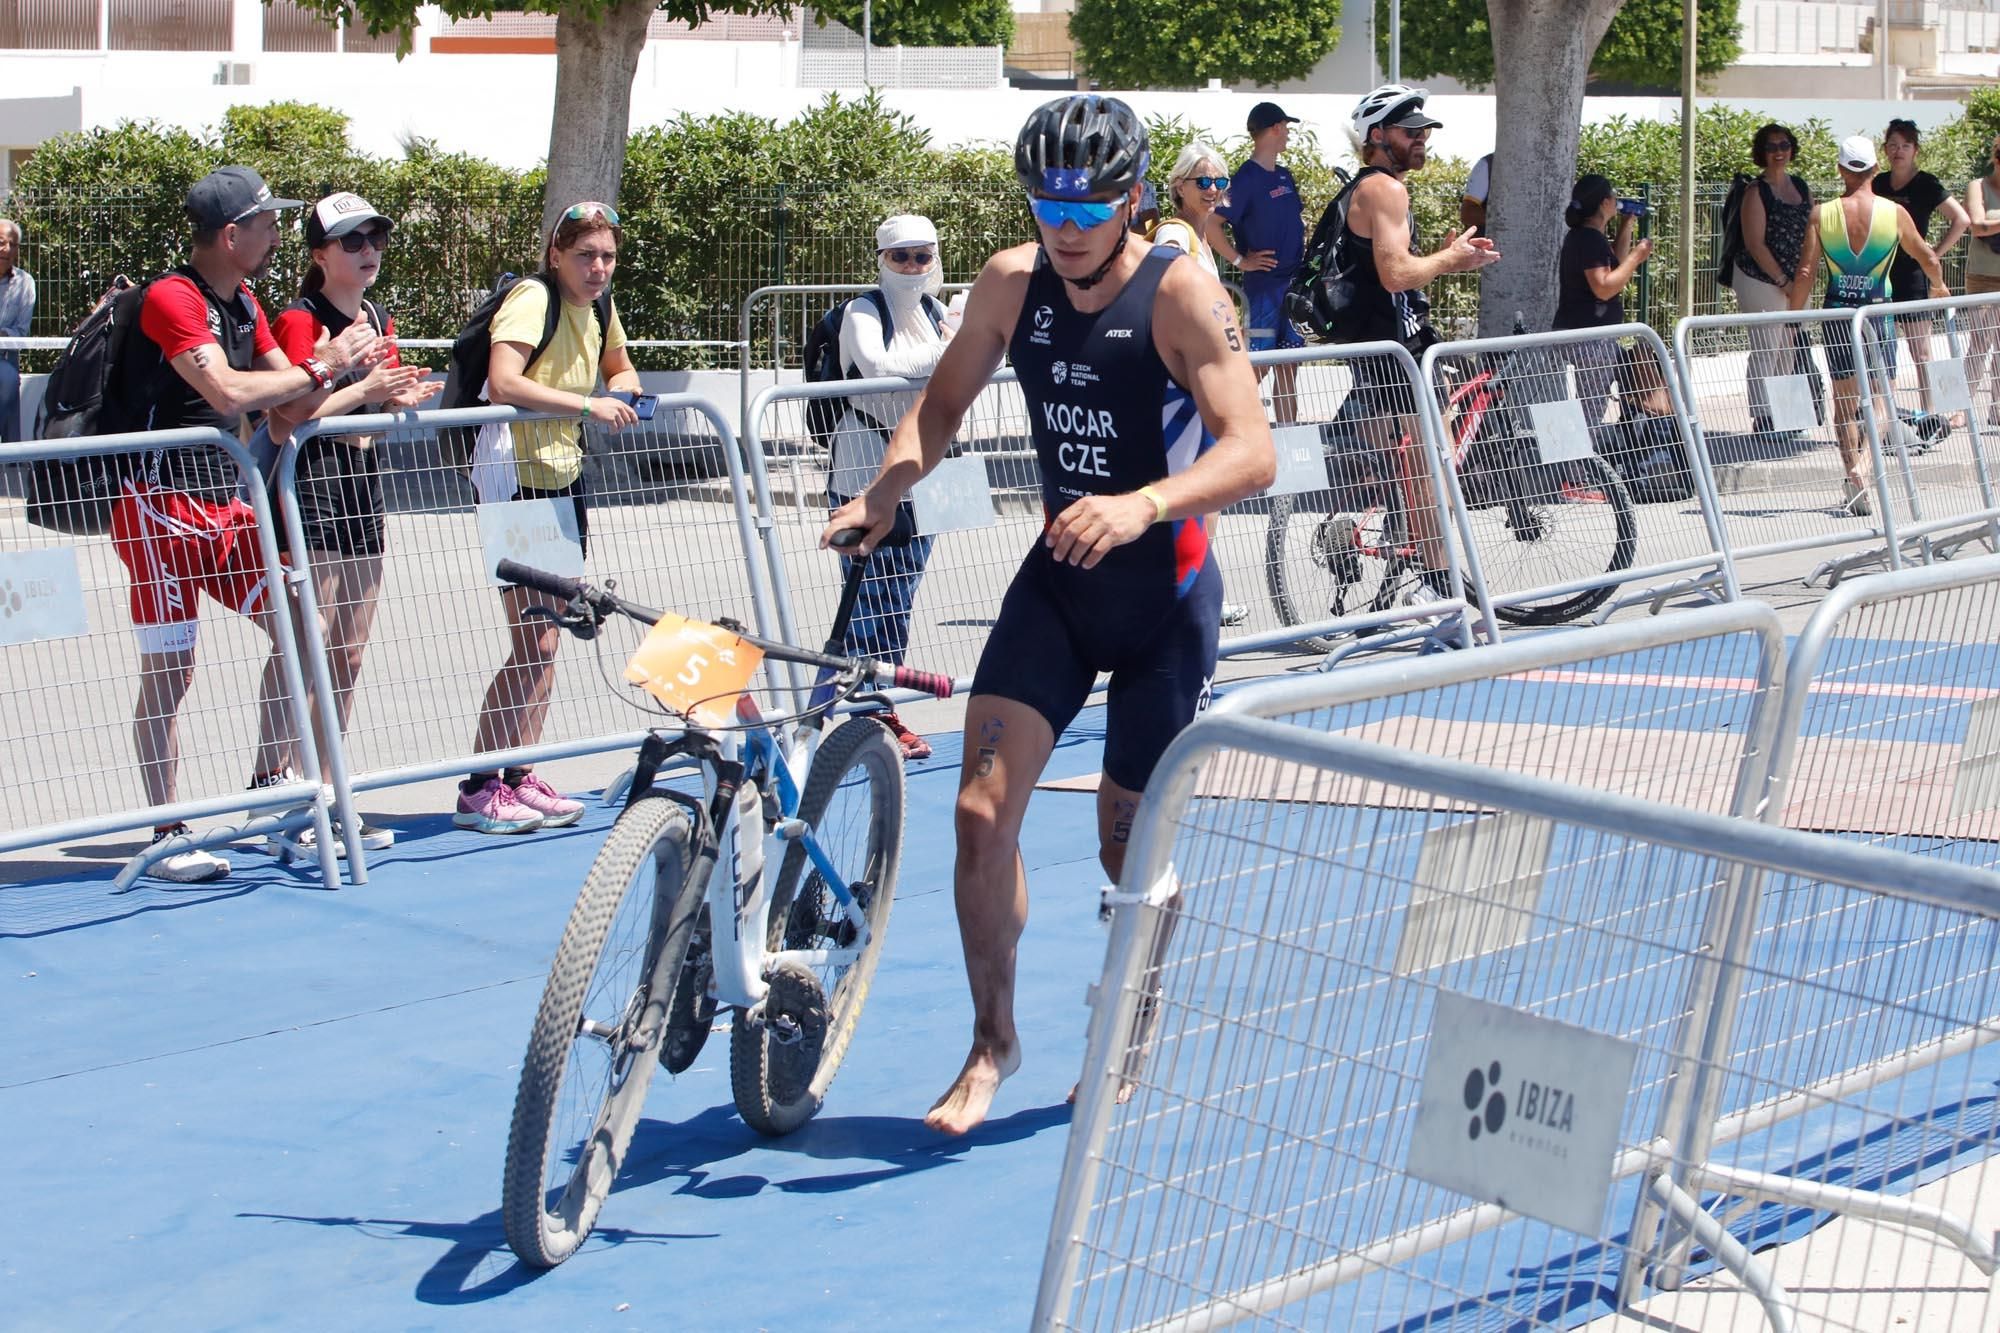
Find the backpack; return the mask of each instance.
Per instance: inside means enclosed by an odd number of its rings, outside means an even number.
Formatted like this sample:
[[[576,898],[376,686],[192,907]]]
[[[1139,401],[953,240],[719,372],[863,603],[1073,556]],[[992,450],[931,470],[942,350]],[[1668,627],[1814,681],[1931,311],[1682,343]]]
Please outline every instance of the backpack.
[[[519,275],[504,272],[455,337],[447,358],[446,383],[437,405],[444,409],[488,406],[482,394],[487,384],[492,344],[491,323],[510,291],[522,281],[542,283],[550,292],[543,331],[523,367],[532,366],[551,345],[560,323],[562,304],[552,277],[546,273]],[[447,458],[462,469],[468,468],[476,427],[446,427],[438,433]],[[593,303],[601,338],[608,335],[612,315],[609,289]]]
[[[1721,225],[1718,235],[1716,261],[1718,286],[1727,287],[1732,286],[1736,261],[1743,255],[1745,249],[1742,228],[1742,212],[1747,191],[1756,179],[1752,176],[1739,173],[1733,176],[1730,188],[1723,203]]]
[[[1341,188],[1322,212],[1284,295],[1283,310],[1286,318],[1306,328],[1322,341],[1335,341],[1334,321],[1352,300],[1352,278],[1333,268],[1334,253],[1351,203],[1353,178],[1337,166],[1334,171]]]
[[[54,441],[147,429],[154,379],[163,361],[154,347],[151,357],[133,346],[150,281],[133,285],[121,276],[72,334],[50,374],[35,420],[34,438]],[[33,462],[28,480],[25,514],[31,523],[72,535],[102,534],[108,530],[112,505],[127,477],[135,473],[139,456],[129,452]]]
[[[893,320],[885,295],[877,288],[836,304],[823,313],[807,335],[803,350],[804,380],[812,384],[860,377],[845,370],[840,362],[840,343],[845,314],[853,300],[869,299],[881,321],[885,343],[894,333]],[[873,427],[886,433],[891,429],[846,400],[835,398],[808,399],[805,419],[812,439],[831,454],[835,429],[843,406]],[[935,298],[925,293],[921,302],[935,329],[942,329],[944,312]]]

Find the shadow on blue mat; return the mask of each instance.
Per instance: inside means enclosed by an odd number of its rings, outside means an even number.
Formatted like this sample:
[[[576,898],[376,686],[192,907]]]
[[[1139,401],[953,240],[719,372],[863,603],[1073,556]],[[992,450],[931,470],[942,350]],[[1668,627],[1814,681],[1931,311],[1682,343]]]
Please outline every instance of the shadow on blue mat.
[[[784,1193],[825,1194],[867,1186],[947,1165],[974,1149],[1017,1142],[1070,1122],[1071,1107],[1060,1104],[1023,1110],[989,1122],[964,1137],[947,1139],[926,1128],[920,1119],[879,1116],[821,1117],[789,1137],[769,1139],[746,1127],[730,1107],[714,1107],[682,1122],[641,1119],[605,1215],[616,1216],[619,1195],[678,1179],[674,1194],[712,1201],[751,1198],[771,1188]],[[507,1248],[498,1209],[465,1222],[239,1212],[238,1218],[348,1229],[377,1239],[445,1242],[448,1248],[419,1280],[413,1294],[424,1303],[439,1305],[471,1304],[502,1296],[542,1276],[514,1260]],[[761,1174],[717,1175],[709,1169],[716,1163],[759,1151],[830,1160],[872,1160],[885,1164],[877,1168],[775,1181]],[[642,1232],[599,1223],[578,1255],[620,1246],[721,1239],[721,1232]]]

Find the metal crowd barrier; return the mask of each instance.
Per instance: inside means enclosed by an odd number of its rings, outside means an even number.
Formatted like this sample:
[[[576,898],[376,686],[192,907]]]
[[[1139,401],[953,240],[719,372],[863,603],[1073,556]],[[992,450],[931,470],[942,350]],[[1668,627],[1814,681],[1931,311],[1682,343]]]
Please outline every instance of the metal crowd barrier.
[[[622,681],[622,669],[644,630],[615,622],[593,643],[559,642],[554,683],[537,739],[514,745],[481,744],[477,734],[484,696],[510,651],[510,626],[491,569],[502,556],[611,585],[633,600],[703,620],[746,619],[760,634],[775,635],[779,624],[760,563],[738,443],[717,408],[699,397],[660,396],[653,418],[616,433],[591,426],[582,475],[586,496],[585,541],[579,543],[571,504],[561,499],[480,493],[466,464],[478,428],[505,422],[517,433],[544,422],[573,429],[576,419],[490,408],[333,418],[306,424],[281,458],[278,488],[292,550],[325,547],[329,538],[308,536],[299,497],[299,452],[313,436],[370,436],[378,455],[389,514],[380,594],[362,630],[366,648],[343,753],[354,789],[361,790],[629,747],[642,737],[649,718],[631,702],[645,700]],[[325,629],[351,608],[323,604],[325,561],[299,587],[311,653],[323,652]],[[517,679],[491,686],[498,707],[535,708]],[[513,485],[546,485],[561,478],[521,471]]]
[[[1742,578],[1758,589],[1804,588],[1858,566],[1881,563],[1897,569],[1904,563],[1899,530],[1913,522],[1910,487],[1893,484],[1887,464],[1907,437],[1904,430],[1880,420],[1874,394],[1857,393],[1850,446],[1864,451],[1873,484],[1857,497],[1846,485],[1830,371],[1843,368],[1857,385],[1867,375],[1866,350],[1894,306],[1827,309],[1696,317],[1680,321],[1675,349],[1701,447],[1715,480],[1726,538]],[[1836,350],[1822,361],[1829,338]]]
[[[872,289],[878,284],[866,283],[776,284],[757,288],[745,297],[739,308],[739,418],[747,433],[757,376],[769,376],[769,388],[781,387],[787,349],[803,350],[804,342],[814,325],[836,301],[852,297]],[[760,328],[768,339],[769,366],[753,365],[754,349]],[[971,289],[971,283],[942,283],[940,299],[948,301],[953,294]]]
[[[1984,556],[1872,576],[1840,584],[1819,604],[1793,646],[1785,671],[1786,693],[1765,818],[1774,821],[1971,866],[2000,867],[2000,624],[2000,556]]]
[[[1116,908],[1037,1298],[1035,1328],[1097,1329],[1570,1327],[1616,1311],[1662,1326],[1805,1328],[1992,1327],[1992,1095],[2000,1021],[2000,875],[1227,712],[1199,719],[1171,747],[1141,811]],[[1773,931],[1748,927],[1773,900],[1813,905]],[[1272,764],[1293,775],[1273,790]]]
[[[1298,424],[1279,427],[1280,477],[1268,493],[1233,506],[1210,521],[1210,544],[1223,575],[1224,599],[1245,607],[1245,622],[1223,632],[1225,656],[1300,644],[1325,653],[1343,637],[1412,624],[1461,644],[1469,642],[1463,575],[1447,524],[1435,519],[1434,500],[1419,509],[1432,530],[1413,530],[1397,468],[1415,469],[1432,497],[1442,492],[1442,470],[1422,431],[1406,450],[1385,432],[1394,422],[1351,391],[1356,366],[1414,390],[1415,363],[1402,348],[1384,344],[1257,353],[1254,364],[1298,363]],[[907,634],[864,601],[861,633],[882,633],[913,662],[969,682],[1007,583],[1043,530],[1041,480],[1022,395],[1011,371],[1003,369],[975,402],[946,461],[911,496],[914,527],[928,541],[877,557],[863,590],[872,605],[908,605]],[[920,382],[880,379],[768,388],[758,394],[746,418],[745,447],[783,630],[799,642],[815,642],[831,620],[841,576],[840,561],[817,547],[831,495],[855,494],[872,479],[884,435],[913,404]],[[1079,467],[1090,467],[1090,450],[1105,444],[1078,430]]]
[[[1967,371],[1975,344],[1988,351],[1988,360],[1999,360],[1989,345],[2000,340],[2000,294],[1896,303],[1886,336],[1866,340],[1879,406],[1893,413],[1893,425],[1886,421],[1884,457],[1891,463],[1883,480],[1884,491],[1899,491],[1910,516],[1898,528],[1905,549],[1921,562],[1950,556],[1969,543],[1983,543],[1989,551],[2000,549],[2000,498],[1996,498],[1992,453],[2000,444],[2000,428],[1976,409]],[[1965,428],[1950,427],[1951,417],[1963,413]]]
[[[1642,324],[1434,344],[1423,356],[1422,417],[1446,463],[1476,596],[1489,617],[1527,626],[1561,623],[1645,601],[1658,608],[1667,597],[1696,589],[1727,601],[1736,598],[1735,574],[1711,483],[1664,345],[1656,333]],[[1620,399],[1615,421],[1603,420],[1612,398]]]
[[[1523,636],[1471,653],[1455,653],[1415,663],[1391,658],[1230,691],[1211,705],[1216,714],[1253,716],[1559,782],[1724,814],[1748,816],[1759,807],[1777,720],[1786,639],[1774,609],[1762,603],[1740,602],[1694,608],[1676,616],[1630,620],[1577,633]],[[1264,790],[1280,791],[1288,775],[1274,770]]]
[[[144,708],[130,605],[133,586],[107,534],[88,531],[80,510],[61,516],[75,534],[29,524],[27,507],[0,506],[0,722],[13,777],[0,788],[0,853],[247,811],[245,820],[139,848],[116,878],[122,892],[155,861],[191,847],[211,847],[312,825],[321,880],[330,889],[340,882],[327,813],[334,808],[347,828],[359,827],[344,785],[334,780],[338,755],[320,756],[307,710],[306,671],[317,679],[317,697],[327,698],[321,658],[301,654],[289,615],[266,616],[269,634],[200,593],[193,679],[177,714],[175,799],[157,804],[146,795],[135,750],[135,709]],[[267,580],[280,567],[268,494],[250,455],[236,439],[213,430],[183,430],[0,445],[0,464],[19,465],[23,480],[34,462],[179,447],[212,447],[234,460],[242,494],[257,515],[255,554],[242,563],[248,577]],[[257,766],[259,683],[270,672],[274,683],[274,742],[297,755],[297,776],[270,787],[245,789]],[[162,599],[193,593],[193,585],[146,579]],[[367,864],[357,841],[348,860],[352,882],[364,882]],[[138,548],[155,563],[164,559],[152,544]]]

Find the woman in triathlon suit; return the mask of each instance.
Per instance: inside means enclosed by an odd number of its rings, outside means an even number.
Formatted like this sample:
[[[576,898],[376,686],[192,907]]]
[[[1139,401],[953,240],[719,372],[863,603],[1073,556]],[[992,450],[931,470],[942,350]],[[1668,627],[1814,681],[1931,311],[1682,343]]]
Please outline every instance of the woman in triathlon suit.
[[[1844,194],[1814,208],[1800,267],[1790,287],[1790,308],[1804,309],[1820,260],[1826,264],[1824,308],[1856,308],[1888,301],[1890,268],[1899,248],[1912,255],[1928,279],[1932,297],[1949,296],[1936,256],[1902,206],[1876,196],[1871,185],[1877,164],[1874,142],[1861,134],[1843,141],[1838,160]],[[1857,516],[1871,513],[1869,494],[1875,482],[1868,446],[1861,429],[1858,379],[1869,372],[1865,348],[1854,348],[1852,328],[1846,321],[1831,321],[1821,325],[1835,407],[1836,434],[1843,461],[1843,509]],[[1878,383],[1871,386],[1877,422],[1894,420]],[[1886,321],[1870,320],[1868,337],[1887,339]]]
[[[374,436],[317,436],[299,448],[295,494],[320,617],[341,737],[348,731],[353,698],[382,585],[385,508]],[[342,192],[321,199],[306,216],[305,231],[311,258],[298,298],[272,323],[272,335],[289,361],[303,361],[360,319],[384,337],[395,337],[394,321],[363,293],[377,281],[395,223],[354,193]],[[441,381],[423,381],[421,368],[403,367],[394,351],[380,364],[367,372],[348,371],[325,389],[272,407],[267,421],[273,443],[282,446],[304,420],[418,406],[442,390]],[[381,850],[393,844],[394,832],[363,824],[359,834],[365,850]],[[295,563],[285,527],[279,526],[278,545],[288,563]],[[290,840],[293,848],[309,848],[313,833],[310,829]],[[318,735],[318,752],[324,756],[339,738]],[[275,836],[266,845],[274,853],[286,848]]]
[[[1966,233],[1970,222],[1964,206],[1954,199],[1934,175],[1917,167],[1920,138],[1915,122],[1905,119],[1890,120],[1884,139],[1884,154],[1890,167],[1873,179],[1874,194],[1903,206],[1920,234],[1927,236],[1933,215],[1941,210],[1947,219],[1944,233],[1934,247],[1941,261]],[[1900,317],[1897,322],[1898,341],[1906,341],[1917,368],[1926,413],[1934,411],[1929,374],[1933,320],[1927,315]],[[1899,249],[1890,273],[1892,298],[1896,302],[1923,300],[1928,294],[1928,284],[1914,258]],[[1963,414],[1954,416],[1952,425],[1964,426]]]

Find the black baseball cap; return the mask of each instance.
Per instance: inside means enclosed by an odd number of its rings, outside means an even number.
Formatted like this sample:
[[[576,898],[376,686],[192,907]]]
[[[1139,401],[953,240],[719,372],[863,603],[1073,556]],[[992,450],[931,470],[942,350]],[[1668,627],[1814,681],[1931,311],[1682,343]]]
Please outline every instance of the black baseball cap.
[[[1299,118],[1287,115],[1276,103],[1266,101],[1256,104],[1250,111],[1247,121],[1247,131],[1253,135],[1281,122],[1298,123]]]
[[[394,221],[373,208],[368,202],[352,192],[340,192],[321,199],[307,215],[304,231],[307,248],[314,249],[371,223],[379,221],[389,228],[394,228]]]
[[[204,231],[215,231],[229,224],[240,222],[259,213],[303,206],[303,201],[274,197],[260,175],[247,167],[225,166],[209,173],[190,189],[184,206],[197,227]]]

